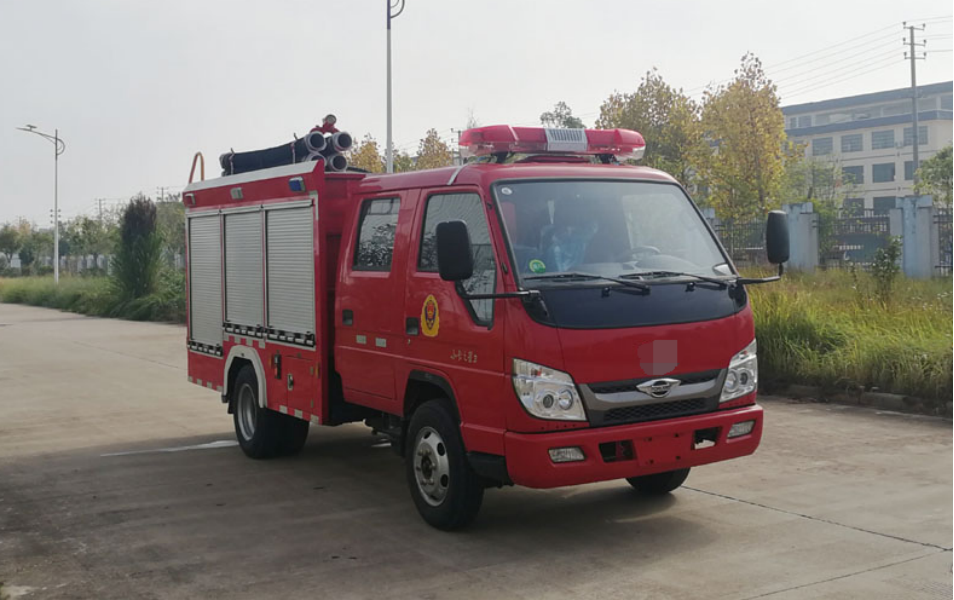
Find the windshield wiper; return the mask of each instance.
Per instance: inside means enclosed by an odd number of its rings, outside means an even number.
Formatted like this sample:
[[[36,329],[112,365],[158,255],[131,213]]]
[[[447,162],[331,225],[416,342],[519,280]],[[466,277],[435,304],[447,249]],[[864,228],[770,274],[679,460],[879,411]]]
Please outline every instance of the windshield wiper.
[[[611,281],[632,288],[638,289],[648,293],[650,286],[644,283],[615,277],[579,272],[560,272],[556,273],[526,276],[522,278],[525,280],[536,280],[583,279]]]
[[[652,278],[659,277],[689,277],[701,281],[712,283],[718,285],[722,288],[728,287],[728,283],[724,280],[711,277],[683,272],[663,270],[650,271],[631,273],[620,275],[621,278],[641,278],[648,277]]]

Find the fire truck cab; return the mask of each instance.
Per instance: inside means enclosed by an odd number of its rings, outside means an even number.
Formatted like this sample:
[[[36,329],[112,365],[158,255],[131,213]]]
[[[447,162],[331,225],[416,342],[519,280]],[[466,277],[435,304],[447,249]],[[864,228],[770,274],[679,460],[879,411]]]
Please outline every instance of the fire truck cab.
[[[763,414],[756,402],[758,375],[755,334],[745,285],[778,279],[743,279],[681,184],[662,171],[616,162],[640,156],[646,144],[638,133],[625,130],[566,130],[494,126],[468,130],[461,138],[462,153],[478,158],[461,166],[398,174],[326,173],[322,161],[294,164],[192,183],[186,188],[189,381],[218,391],[229,408],[242,451],[256,459],[300,451],[311,426],[363,421],[388,439],[405,461],[408,486],[417,509],[428,523],[443,530],[461,527],[477,516],[485,488],[512,484],[547,488],[623,478],[643,494],[668,493],[683,483],[691,467],[752,454],[761,439]],[[785,214],[770,213],[766,231],[769,260],[780,265],[789,257]]]

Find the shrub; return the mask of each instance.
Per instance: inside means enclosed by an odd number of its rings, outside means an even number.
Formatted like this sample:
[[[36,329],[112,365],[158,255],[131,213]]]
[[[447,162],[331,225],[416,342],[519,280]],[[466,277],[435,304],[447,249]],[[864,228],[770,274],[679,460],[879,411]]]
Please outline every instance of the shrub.
[[[886,247],[878,249],[875,254],[871,270],[871,274],[874,280],[876,295],[883,305],[890,303],[894,283],[900,272],[899,260],[901,256],[902,248],[900,237],[891,237]]]
[[[156,208],[152,201],[144,197],[140,196],[131,200],[123,212],[120,223],[119,239],[113,262],[113,282],[118,300],[125,303],[148,296],[155,292],[161,266],[162,241],[156,230],[157,217]]]

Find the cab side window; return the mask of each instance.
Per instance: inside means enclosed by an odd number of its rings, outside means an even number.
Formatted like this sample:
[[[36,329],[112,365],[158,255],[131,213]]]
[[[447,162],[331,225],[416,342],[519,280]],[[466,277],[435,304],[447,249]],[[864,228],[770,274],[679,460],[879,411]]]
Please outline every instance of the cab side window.
[[[400,203],[400,198],[391,199],[372,199],[364,201],[360,213],[358,234],[354,256],[353,270],[390,272]]]
[[[474,260],[474,272],[472,277],[462,282],[464,290],[471,294],[494,293],[496,285],[496,268],[489,229],[483,204],[479,196],[473,193],[459,193],[455,194],[436,194],[429,197],[427,202],[421,238],[421,245],[417,270],[427,272],[437,272],[436,239],[436,229],[438,224],[445,221],[461,220],[467,224],[471,241]],[[471,314],[477,324],[491,325],[493,316],[493,300],[469,300]]]

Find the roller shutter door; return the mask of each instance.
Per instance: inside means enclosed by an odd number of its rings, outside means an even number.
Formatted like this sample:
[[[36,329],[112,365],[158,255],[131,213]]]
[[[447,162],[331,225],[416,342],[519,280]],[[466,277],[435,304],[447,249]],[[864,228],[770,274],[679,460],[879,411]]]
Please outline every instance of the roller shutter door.
[[[190,304],[189,308],[190,326],[190,337],[195,342],[217,346],[222,343],[222,301],[220,219],[217,215],[193,217],[189,220],[189,278]]]
[[[262,242],[262,212],[226,214],[225,222],[226,320],[229,324],[250,327],[264,326]]]
[[[270,333],[282,333],[313,334],[315,330],[313,211],[311,206],[266,211],[267,281],[267,299],[268,325]]]

